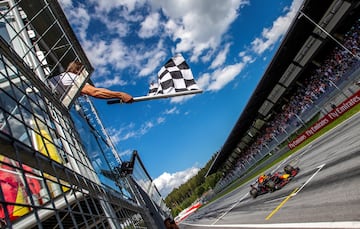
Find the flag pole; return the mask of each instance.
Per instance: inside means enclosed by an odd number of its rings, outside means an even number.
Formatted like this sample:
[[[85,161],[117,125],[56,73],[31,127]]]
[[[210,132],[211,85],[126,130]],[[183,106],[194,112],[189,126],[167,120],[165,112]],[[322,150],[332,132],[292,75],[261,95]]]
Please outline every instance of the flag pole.
[[[144,96],[135,97],[133,98],[133,102],[137,102],[151,100],[166,98],[181,96],[188,95],[196,94],[204,92],[200,89],[196,89],[198,90],[192,90],[184,91],[168,94],[160,94],[156,95]],[[123,102],[119,99],[115,99],[113,100],[109,100],[108,99],[107,104],[114,104],[121,103]]]

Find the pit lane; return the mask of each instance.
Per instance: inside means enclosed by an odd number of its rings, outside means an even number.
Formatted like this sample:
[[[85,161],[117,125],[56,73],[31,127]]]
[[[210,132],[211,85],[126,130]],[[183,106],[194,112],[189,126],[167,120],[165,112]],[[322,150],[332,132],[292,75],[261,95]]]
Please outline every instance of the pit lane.
[[[180,228],[186,229],[203,227],[208,228],[360,228],[360,136],[359,132],[360,122],[360,113],[359,113],[316,140],[308,146],[300,150],[285,161],[268,171],[272,171],[280,169],[289,162],[301,169],[298,175],[288,184],[280,190],[259,196],[255,199],[249,196],[250,182],[214,202],[205,206],[190,216],[180,224]]]

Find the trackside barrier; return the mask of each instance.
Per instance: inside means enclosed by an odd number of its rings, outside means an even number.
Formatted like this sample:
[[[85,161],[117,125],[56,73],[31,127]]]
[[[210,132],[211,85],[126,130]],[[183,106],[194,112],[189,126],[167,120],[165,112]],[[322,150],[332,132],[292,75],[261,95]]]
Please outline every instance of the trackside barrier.
[[[356,93],[332,110],[322,118],[301,134],[294,140],[288,144],[289,149],[293,149],[315,134],[328,125],[337,119],[341,116],[347,111],[354,107],[358,104],[360,103],[360,90],[356,92]]]

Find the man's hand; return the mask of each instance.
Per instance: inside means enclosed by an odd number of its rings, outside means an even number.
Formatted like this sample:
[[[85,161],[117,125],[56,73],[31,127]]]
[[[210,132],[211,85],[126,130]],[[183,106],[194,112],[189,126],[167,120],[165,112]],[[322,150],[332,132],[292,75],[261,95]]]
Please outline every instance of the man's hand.
[[[132,96],[128,94],[123,92],[121,96],[121,98],[122,102],[126,103],[130,103],[134,102],[133,97]]]

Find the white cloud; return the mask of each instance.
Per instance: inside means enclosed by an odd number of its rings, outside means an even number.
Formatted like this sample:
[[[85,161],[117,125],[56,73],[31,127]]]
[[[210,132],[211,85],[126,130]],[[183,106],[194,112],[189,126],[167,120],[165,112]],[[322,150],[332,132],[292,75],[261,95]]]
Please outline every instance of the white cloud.
[[[146,19],[141,23],[140,27],[141,26],[139,33],[138,32],[139,37],[144,38],[148,38],[158,34],[159,29],[160,25],[159,19],[160,21],[160,17],[159,13],[153,13],[146,17]]]
[[[134,130],[135,124],[133,123],[129,123],[128,125],[119,129],[119,128],[112,127],[106,128],[108,133],[110,137],[112,142],[116,145],[117,144],[121,141],[126,140],[130,138],[134,137],[138,135],[137,131]]]
[[[211,77],[210,73],[204,73],[204,74],[200,76],[197,80],[197,85],[204,90],[205,89],[207,88],[211,81]]]
[[[164,117],[160,117],[158,118],[157,119],[157,124],[159,124],[164,123],[166,119]]]
[[[239,56],[242,57],[246,55],[246,51],[241,51],[240,53],[239,51]]]
[[[72,7],[72,0],[59,0],[59,1],[63,7]]]
[[[123,80],[118,76],[114,76],[114,77],[110,79],[106,79],[103,81],[97,81],[95,84],[95,86],[100,87],[105,87],[105,88],[118,85],[121,86],[123,86],[127,84],[128,83]]]
[[[129,65],[127,62],[130,61],[131,57],[128,52],[126,45],[119,39],[114,39],[109,41],[99,40],[87,40],[83,42],[84,49],[86,50],[87,55],[92,63],[97,67],[108,66],[106,65],[111,64],[113,68],[119,69],[123,69]]]
[[[253,63],[256,59],[249,55],[246,55],[242,56],[242,62],[248,64],[249,63]]]
[[[132,156],[133,151],[129,149],[124,151],[118,153],[118,154],[120,157],[121,158]]]
[[[104,81],[103,77],[105,76],[100,74],[100,72],[108,74],[112,72],[119,72],[132,67],[135,72],[132,80],[136,80],[136,78],[141,77],[148,76],[156,70],[162,63],[166,56],[166,52],[163,46],[163,42],[160,40],[155,47],[146,49],[140,45],[136,49],[125,44],[122,40],[116,38],[108,41],[100,40],[96,41],[92,40],[88,40],[84,42],[84,47],[91,62],[95,66],[95,71],[91,78],[96,80],[100,79]],[[113,74],[107,77],[114,78]],[[123,86],[127,82],[122,82]],[[154,77],[157,75],[153,73]]]
[[[294,0],[288,12],[285,16],[281,16],[276,19],[273,23],[271,28],[264,28],[262,32],[261,37],[256,38],[251,42],[253,51],[258,54],[261,54],[268,49],[273,47],[273,46],[286,32],[293,19],[303,0]]]
[[[87,35],[87,30],[89,26],[91,19],[91,17],[87,11],[85,7],[86,6],[81,5],[75,8],[75,7],[71,6],[73,5],[68,1],[63,2],[65,3],[64,7],[67,13],[69,19],[76,30],[80,40],[85,40]]]
[[[249,55],[246,55],[244,51],[242,54],[242,58],[241,62],[233,64],[234,65],[226,65],[225,67],[216,69],[216,70],[211,73],[205,73],[198,78],[197,82],[198,86],[204,90],[211,91],[216,91],[220,90],[236,78],[246,66],[247,64],[252,63],[256,60]]]
[[[120,134],[121,136],[121,131],[116,130],[118,129],[112,128],[107,128],[108,135],[109,135],[111,140],[115,145],[120,142],[121,137]]]
[[[146,134],[149,130],[155,126],[155,124],[153,122],[149,121],[145,123],[141,126],[139,133],[141,135],[142,135]]]
[[[118,19],[117,20],[110,17],[105,17],[100,15],[96,15],[97,20],[98,19],[106,26],[107,30],[106,30],[108,34],[115,34],[121,37],[126,37],[131,32],[129,26],[129,25],[126,21]]]
[[[131,138],[136,137],[140,136],[139,135],[139,133],[135,131],[131,131],[127,132],[124,136],[121,136],[121,139],[118,141],[124,141]]]
[[[179,96],[173,97],[170,99],[170,103],[179,104],[183,103],[188,100],[195,96],[194,94],[190,94],[190,95]]]
[[[120,128],[107,128],[109,134],[111,138],[114,143],[119,143],[120,141],[124,141],[129,139],[132,138],[138,138],[146,134],[153,128],[164,123],[166,121],[166,117],[160,116],[158,117],[153,119],[149,121],[146,121],[139,126],[135,126],[135,124],[131,123],[119,129]],[[171,114],[169,113],[163,112],[163,114]]]
[[[142,56],[144,59],[145,63],[142,64],[137,67],[140,69],[139,76],[146,76],[158,69],[159,67],[162,63],[161,63],[166,57],[166,52],[164,49],[163,44],[160,40],[157,47],[142,54]],[[153,78],[157,78],[156,77],[157,71],[156,74],[154,74]]]
[[[213,61],[210,66],[210,69],[213,69],[222,65],[223,65],[226,60],[226,57],[229,51],[230,45],[231,44],[226,44],[223,50],[221,50]]]
[[[140,7],[144,5],[146,1],[147,0],[100,0],[102,1],[95,0],[91,0],[89,1],[96,5],[97,5],[97,10],[102,12],[107,13],[113,10],[117,10],[121,7],[124,7],[127,11],[131,12],[135,10],[138,7]]]
[[[120,141],[124,141],[129,139],[132,138],[137,138],[142,136],[146,134],[149,130],[155,126],[153,122],[149,121],[147,121],[144,123],[139,127],[137,127],[133,124],[131,124],[119,129],[113,128],[108,132],[112,133],[110,135],[113,142],[119,143]]]
[[[165,172],[155,179],[153,181],[155,185],[158,189],[161,194],[164,198],[175,188],[179,187],[182,183],[183,184],[195,175],[197,174],[200,169],[196,167],[192,167],[182,171],[171,174],[167,172]]]
[[[172,0],[156,0],[151,2],[154,7],[161,7],[164,13],[169,19],[165,26],[167,31],[174,41],[180,40],[179,41],[176,46],[176,52],[185,52],[189,51],[193,53],[191,60],[195,61],[209,49],[216,49],[219,44],[220,44],[221,38],[227,31],[232,23],[238,16],[238,9],[250,3],[248,0],[235,0],[213,1],[210,5],[207,0],[197,0],[199,1],[185,0],[180,1]],[[205,25],[212,25],[210,26],[203,26]]]
[[[220,69],[217,70],[212,73],[212,81],[209,85],[207,89],[211,91],[217,91],[221,89],[234,79],[242,70],[246,64],[241,62],[233,65],[229,65],[224,68]]]
[[[179,110],[175,107],[173,107],[173,108],[165,110],[164,114],[179,114]]]

